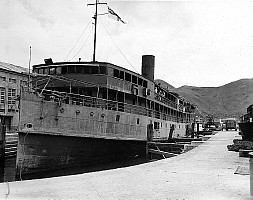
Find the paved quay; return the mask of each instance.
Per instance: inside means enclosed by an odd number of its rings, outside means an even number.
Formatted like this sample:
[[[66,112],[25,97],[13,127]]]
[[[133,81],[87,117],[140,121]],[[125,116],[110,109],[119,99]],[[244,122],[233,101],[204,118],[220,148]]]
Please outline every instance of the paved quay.
[[[234,174],[238,166],[245,167],[249,167],[249,158],[241,158],[237,152],[231,152],[227,150],[227,145],[232,144],[232,140],[240,137],[236,131],[224,131],[212,136],[210,139],[192,150],[178,156],[149,163],[128,167],[96,172],[67,176],[35,180],[21,181],[6,183],[0,183],[0,199],[88,199],[92,200],[97,199],[109,200],[114,199],[146,199],[157,199],[186,200],[190,199],[194,200],[203,199],[217,200],[226,199],[230,200],[235,199],[242,200],[253,199],[250,195],[250,179],[249,175],[244,175]]]

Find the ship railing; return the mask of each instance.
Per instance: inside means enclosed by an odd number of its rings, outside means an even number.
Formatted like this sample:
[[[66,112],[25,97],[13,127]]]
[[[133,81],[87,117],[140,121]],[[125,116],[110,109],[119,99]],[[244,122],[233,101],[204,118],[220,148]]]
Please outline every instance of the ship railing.
[[[147,116],[148,114],[148,109],[144,107],[141,106],[128,104],[124,103],[125,112],[136,114]]]
[[[179,111],[183,111],[183,106],[184,105],[180,104],[178,106]]]
[[[163,120],[167,120],[167,115],[166,114],[162,114],[162,118]]]
[[[158,111],[154,111],[155,113],[155,118],[161,119],[160,118],[160,112]]]
[[[82,105],[87,106],[105,108],[109,110],[113,110],[118,111],[130,113],[140,115],[152,117],[154,118],[166,120],[176,122],[186,122],[186,119],[185,119],[167,114],[140,106],[136,105],[133,105],[121,102],[114,101],[110,100],[106,100],[98,98],[92,97],[85,97],[84,104]]]
[[[149,117],[153,117],[153,111],[151,109],[147,109],[147,116]]]
[[[174,102],[170,100],[165,97],[161,96],[158,94],[156,94],[155,97],[155,99],[169,106],[177,109],[177,104]]]
[[[96,107],[102,108],[106,108],[107,106],[107,102],[103,99],[97,98],[96,101]]]
[[[124,104],[125,106],[124,107],[124,111],[128,113],[131,113],[132,107],[132,106],[128,104]]]
[[[162,97],[163,101],[164,103],[165,101],[165,104],[170,106],[174,108],[177,108],[177,104],[176,103],[171,101],[164,97]]]
[[[116,110],[114,111],[118,110],[118,102],[113,101],[109,101],[107,100],[106,104],[107,102],[107,109],[110,110]]]
[[[190,120],[164,113],[141,106],[137,105],[133,105],[121,102],[111,100],[107,100],[100,98],[70,93],[47,90],[43,90],[43,96],[45,100],[59,102],[63,102],[67,104],[77,105],[90,107],[105,108],[105,109],[118,111],[142,115],[155,118],[160,119],[176,122],[186,122]]]
[[[194,110],[188,107],[186,107],[185,110],[185,112],[192,113]]]
[[[133,109],[133,112],[134,114],[145,115],[146,117],[147,113],[147,109],[145,107],[137,106]]]
[[[75,95],[70,93],[66,98],[66,101],[64,101],[65,103],[74,105],[78,105],[92,107],[96,107],[97,102],[96,101],[96,100],[91,97],[82,95]]]
[[[123,102],[118,102],[118,111],[124,112],[125,107]]]

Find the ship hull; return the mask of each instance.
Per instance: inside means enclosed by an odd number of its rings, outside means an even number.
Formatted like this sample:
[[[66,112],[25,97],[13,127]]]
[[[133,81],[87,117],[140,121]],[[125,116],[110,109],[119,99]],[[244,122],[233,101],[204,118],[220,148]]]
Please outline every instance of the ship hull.
[[[244,140],[253,141],[253,122],[247,122],[243,123],[239,123],[239,126],[241,131],[242,139]]]
[[[81,166],[87,166],[98,165],[102,163],[121,160],[140,158],[146,158],[146,141],[122,140],[82,137],[64,136],[45,134],[28,133],[28,134],[20,132],[19,135],[19,139],[17,159],[17,174],[26,174],[39,173],[45,171],[50,171],[58,169]]]

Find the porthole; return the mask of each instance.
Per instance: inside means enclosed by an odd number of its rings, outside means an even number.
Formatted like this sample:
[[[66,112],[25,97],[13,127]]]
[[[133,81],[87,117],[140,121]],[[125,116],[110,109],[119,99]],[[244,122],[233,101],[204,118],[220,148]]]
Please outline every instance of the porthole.
[[[32,123],[29,123],[25,124],[25,126],[28,130],[29,129],[33,128],[33,124]]]

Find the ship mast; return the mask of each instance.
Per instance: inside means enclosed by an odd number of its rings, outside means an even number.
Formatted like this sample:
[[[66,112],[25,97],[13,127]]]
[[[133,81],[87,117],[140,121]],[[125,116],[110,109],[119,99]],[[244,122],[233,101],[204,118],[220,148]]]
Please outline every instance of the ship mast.
[[[97,22],[98,12],[97,14],[98,8],[98,4],[108,4],[106,3],[99,3],[99,0],[96,0],[95,4],[86,4],[89,5],[95,5],[95,14],[93,18],[95,21],[94,26],[95,24],[94,37],[94,45],[93,58],[93,62],[96,62],[96,38],[97,26]]]
[[[97,8],[98,0],[96,0],[96,3],[95,8],[96,6],[95,10],[94,21],[95,19],[95,24],[94,39],[94,45],[93,58],[93,62],[97,61],[95,59],[96,45],[96,37],[97,23]]]

